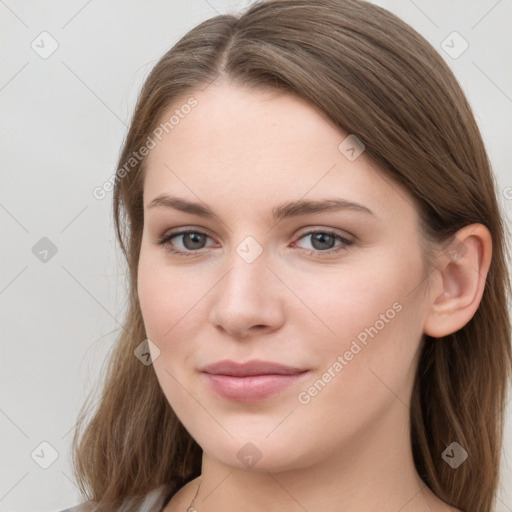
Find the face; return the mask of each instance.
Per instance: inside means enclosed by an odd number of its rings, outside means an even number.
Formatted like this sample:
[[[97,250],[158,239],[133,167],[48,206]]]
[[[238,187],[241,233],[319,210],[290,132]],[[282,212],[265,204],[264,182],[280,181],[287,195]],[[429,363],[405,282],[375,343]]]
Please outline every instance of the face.
[[[209,456],[232,467],[271,471],[305,467],[347,449],[380,429],[381,437],[408,426],[409,401],[426,315],[423,260],[420,245],[417,214],[407,193],[383,174],[362,149],[319,110],[292,93],[257,91],[217,82],[192,94],[198,103],[150,152],[144,183],[144,225],[138,273],[138,295],[157,377],[168,401],[185,427]],[[167,120],[187,99],[173,105],[162,119]]]

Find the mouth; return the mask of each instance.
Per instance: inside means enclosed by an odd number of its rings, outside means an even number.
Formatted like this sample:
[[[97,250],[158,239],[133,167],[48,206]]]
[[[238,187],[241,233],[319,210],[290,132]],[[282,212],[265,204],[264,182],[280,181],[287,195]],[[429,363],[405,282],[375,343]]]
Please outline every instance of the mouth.
[[[211,389],[223,398],[228,400],[246,402],[262,400],[276,394],[303,379],[310,370],[296,367],[287,366],[277,363],[256,360],[243,363],[225,360],[203,367],[201,371]]]

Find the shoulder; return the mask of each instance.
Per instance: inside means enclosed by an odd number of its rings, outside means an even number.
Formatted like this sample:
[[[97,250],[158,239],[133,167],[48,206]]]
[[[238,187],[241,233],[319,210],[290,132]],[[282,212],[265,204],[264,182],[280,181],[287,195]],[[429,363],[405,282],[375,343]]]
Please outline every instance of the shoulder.
[[[172,487],[168,485],[163,485],[149,492],[141,499],[130,498],[124,501],[120,507],[115,512],[161,512],[169,499]],[[75,506],[64,510],[58,512],[97,512],[96,502],[90,501],[86,501]]]

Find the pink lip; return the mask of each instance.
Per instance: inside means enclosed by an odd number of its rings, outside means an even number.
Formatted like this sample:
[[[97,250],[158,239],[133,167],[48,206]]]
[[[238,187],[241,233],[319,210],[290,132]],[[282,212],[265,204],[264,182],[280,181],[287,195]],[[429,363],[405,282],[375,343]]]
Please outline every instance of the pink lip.
[[[236,401],[254,401],[266,398],[295,383],[309,371],[299,368],[286,366],[276,363],[257,360],[241,363],[225,360],[206,366],[201,370],[204,374],[210,387],[223,398]]]

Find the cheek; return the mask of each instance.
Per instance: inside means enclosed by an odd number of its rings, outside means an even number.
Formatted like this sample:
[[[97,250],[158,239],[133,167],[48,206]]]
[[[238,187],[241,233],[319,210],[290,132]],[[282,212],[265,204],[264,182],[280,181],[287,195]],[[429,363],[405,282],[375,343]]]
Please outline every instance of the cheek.
[[[201,295],[201,290],[196,289],[197,282],[192,283],[179,268],[172,268],[162,263],[161,258],[157,255],[153,255],[143,249],[141,253],[138,270],[138,296],[141,310],[148,338],[162,341],[166,336],[171,336],[174,328],[180,322],[179,327],[180,329],[190,321],[189,313],[194,316],[193,307]]]
[[[402,309],[405,297],[402,292],[401,280],[408,278],[395,269],[381,265],[370,264],[364,267],[341,269],[338,273],[328,276],[324,279],[320,276],[312,276],[305,282],[300,296],[307,298],[306,303],[324,325],[323,331],[332,342],[326,345],[327,349],[335,348],[340,349],[350,344],[351,340],[359,336],[360,341],[364,343],[365,339],[369,336],[368,331],[375,332],[371,328],[375,326],[379,332],[384,331],[391,322],[395,323],[395,318],[400,315],[397,310]]]
[[[320,357],[321,363],[310,388],[305,388],[301,403],[314,403],[318,410],[329,409],[334,404],[343,405],[335,414],[343,417],[343,410],[357,411],[361,417],[367,414],[375,414],[392,401],[398,398],[404,403],[408,402],[408,389],[414,376],[416,358],[421,337],[421,303],[411,291],[421,276],[421,264],[420,260],[405,262],[390,253],[384,262],[373,261],[358,270],[340,275],[335,284],[324,283],[323,292],[314,296],[314,310],[322,313],[322,320],[335,333],[324,338],[324,342],[318,344],[315,351]]]
[[[147,334],[149,338],[155,340],[160,337],[157,333],[162,332],[163,326],[163,322],[166,317],[165,312],[166,307],[165,303],[168,299],[168,294],[165,293],[165,287],[161,284],[159,267],[152,266],[150,261],[142,253],[138,269],[138,294],[139,302]]]
[[[308,304],[311,310],[317,312],[324,325],[323,329],[325,342],[317,345],[314,351],[321,353],[324,366],[330,361],[334,363],[339,355],[346,355],[345,360],[352,366],[358,366],[357,361],[367,367],[386,368],[396,369],[402,363],[410,362],[415,352],[421,333],[421,305],[416,294],[410,293],[421,280],[422,272],[422,263],[420,257],[409,252],[410,259],[404,260],[404,254],[398,246],[386,252],[382,251],[372,257],[360,262],[360,266],[347,267],[328,280],[317,276],[316,281],[306,282],[302,294],[308,297]]]
[[[175,411],[187,410],[187,395],[180,384],[187,382],[187,373],[191,370],[188,366],[189,354],[192,346],[190,337],[183,335],[183,330],[193,316],[189,303],[193,300],[185,282],[181,283],[180,272],[161,264],[154,255],[150,255],[142,249],[138,269],[138,296],[147,337],[159,348],[158,357],[153,359],[153,368],[165,396]]]

